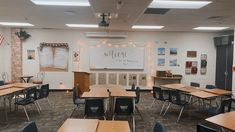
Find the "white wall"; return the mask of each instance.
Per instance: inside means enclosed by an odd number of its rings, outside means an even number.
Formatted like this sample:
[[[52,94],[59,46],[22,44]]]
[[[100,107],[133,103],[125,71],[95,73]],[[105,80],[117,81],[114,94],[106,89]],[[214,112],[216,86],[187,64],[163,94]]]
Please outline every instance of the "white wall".
[[[10,29],[3,28],[1,29],[0,27],[0,34],[3,34],[4,36],[4,40],[2,44],[0,46],[0,75],[3,72],[7,72],[9,76],[9,80],[11,77],[11,44],[10,46],[11,42],[11,33]],[[0,80],[2,80],[2,76],[0,76]],[[9,45],[7,44],[8,42],[9,44]]]
[[[215,61],[216,51],[214,46],[213,37],[217,35],[213,33],[203,33],[181,32],[128,32],[128,39],[109,39],[108,41],[112,43],[119,42],[128,44],[129,41],[133,41],[137,46],[145,46],[145,69],[141,71],[139,70],[135,70],[129,71],[125,70],[105,71],[106,70],[98,71],[89,71],[89,45],[99,44],[102,39],[89,39],[85,37],[84,32],[86,31],[79,30],[75,30],[37,29],[25,29],[32,36],[23,43],[23,75],[36,75],[37,72],[39,72],[39,61],[37,48],[41,42],[51,42],[68,43],[70,48],[69,53],[69,72],[46,72],[45,84],[50,82],[51,88],[59,88],[59,83],[62,82],[66,87],[71,88],[73,85],[73,70],[79,71],[96,72],[107,72],[112,73],[116,72],[119,73],[123,72],[130,73],[145,73],[148,75],[147,82],[149,87],[151,87],[153,83],[151,76],[155,74],[157,70],[172,70],[173,73],[178,73],[183,75],[182,83],[188,84],[192,81],[201,83],[202,87],[206,84],[214,84],[215,80]],[[185,75],[185,61],[190,60],[194,60],[198,61],[198,75]],[[157,59],[158,57],[156,51],[158,47],[166,47],[166,67],[161,67],[157,66]],[[169,48],[178,48],[178,55],[174,57],[176,57],[180,66],[178,67],[169,67]],[[206,75],[200,75],[200,54],[207,54],[208,58],[207,73]],[[196,59],[191,59],[186,57],[186,50],[195,50],[199,53]],[[78,50],[80,51],[80,60],[79,64],[72,62],[72,52]],[[27,50],[36,49],[36,60],[27,60],[27,51]],[[5,48],[0,48],[0,59],[2,60],[3,56],[5,56],[2,51],[9,53],[10,49],[3,47]],[[10,67],[9,61],[4,62],[5,67]],[[166,40],[167,44],[163,44]],[[1,69],[6,70],[0,66],[0,67]],[[8,50],[1,50],[6,49]]]

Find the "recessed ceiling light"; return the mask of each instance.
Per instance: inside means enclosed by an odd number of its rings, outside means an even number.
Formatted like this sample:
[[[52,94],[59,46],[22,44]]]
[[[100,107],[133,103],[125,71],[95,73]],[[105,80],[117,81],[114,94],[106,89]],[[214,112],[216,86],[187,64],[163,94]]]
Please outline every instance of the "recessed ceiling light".
[[[33,24],[27,23],[11,22],[0,22],[0,25],[7,26],[35,26]]]
[[[64,24],[69,27],[73,27],[86,28],[98,28],[99,26],[98,25],[88,24]]]
[[[30,1],[37,5],[45,5],[60,6],[90,6],[90,4],[88,0],[56,0],[58,1],[54,0],[32,0]]]
[[[196,30],[222,30],[230,28],[228,27],[197,27],[192,29]]]
[[[132,29],[161,29],[165,27],[163,26],[154,26],[140,25],[134,25],[133,24]]]
[[[149,6],[149,8],[163,8],[172,9],[170,8],[175,9],[198,9],[203,7],[213,2],[209,1],[181,1],[165,0],[153,0],[153,1]]]

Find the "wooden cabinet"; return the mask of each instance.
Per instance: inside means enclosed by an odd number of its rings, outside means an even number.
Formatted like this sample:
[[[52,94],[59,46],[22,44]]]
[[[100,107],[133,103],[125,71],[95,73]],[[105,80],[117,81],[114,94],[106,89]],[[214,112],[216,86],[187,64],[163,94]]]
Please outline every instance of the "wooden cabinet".
[[[78,72],[74,71],[74,87],[78,88],[80,89],[76,91],[81,91],[82,93],[87,91],[89,91],[89,73],[85,72]],[[81,93],[78,93],[78,95],[81,94]]]

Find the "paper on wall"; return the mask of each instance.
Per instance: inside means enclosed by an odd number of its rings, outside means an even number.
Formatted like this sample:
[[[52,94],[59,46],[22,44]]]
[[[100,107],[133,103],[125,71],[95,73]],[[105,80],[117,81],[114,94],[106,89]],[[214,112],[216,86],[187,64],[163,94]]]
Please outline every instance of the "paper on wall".
[[[43,50],[39,50],[39,53],[40,65],[42,68],[51,67],[53,66],[53,52],[52,47],[45,47],[43,48],[41,49]]]
[[[59,48],[55,48],[54,57],[54,68],[67,69],[68,65],[68,50],[65,48],[61,48],[57,47]]]

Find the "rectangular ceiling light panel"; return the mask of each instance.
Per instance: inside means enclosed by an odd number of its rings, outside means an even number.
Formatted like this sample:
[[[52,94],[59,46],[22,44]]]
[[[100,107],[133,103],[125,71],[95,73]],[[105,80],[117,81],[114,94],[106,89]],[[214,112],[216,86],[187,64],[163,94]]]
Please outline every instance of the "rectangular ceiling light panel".
[[[88,24],[65,24],[66,26],[71,27],[85,28],[98,28],[99,26],[98,25]]]
[[[15,27],[20,26],[35,26],[33,24],[27,23],[13,22],[0,22],[0,25],[7,26],[17,26]]]
[[[133,24],[132,29],[161,29],[165,27],[163,26],[154,26],[140,25],[134,25]]]
[[[181,1],[165,0],[153,0],[153,1],[149,6],[148,8],[159,8],[174,9],[199,9],[211,3],[211,1]]]
[[[228,27],[197,27],[193,29],[196,30],[216,30],[214,31],[218,30],[222,30],[230,28]]]
[[[90,6],[90,4],[88,0],[32,0],[30,1],[37,5],[44,5],[59,6]]]

